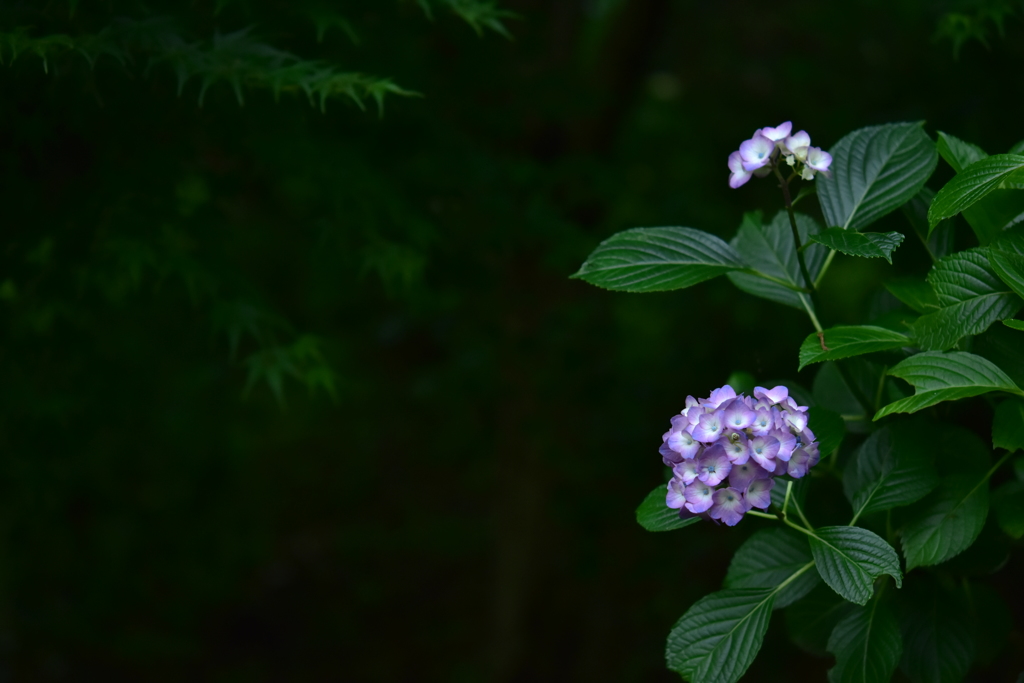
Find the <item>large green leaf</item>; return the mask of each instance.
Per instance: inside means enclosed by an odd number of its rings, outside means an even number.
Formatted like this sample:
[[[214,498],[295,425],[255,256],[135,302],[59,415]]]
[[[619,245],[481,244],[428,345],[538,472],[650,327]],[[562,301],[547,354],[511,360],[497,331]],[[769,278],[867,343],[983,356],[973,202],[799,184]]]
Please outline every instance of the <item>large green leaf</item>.
[[[730,280],[740,289],[751,294],[800,309],[810,305],[810,296],[794,290],[806,287],[800,270],[793,240],[792,230],[787,212],[781,210],[768,224],[762,225],[760,213],[746,213],[737,234],[730,243],[743,260],[750,264],[755,270],[780,282],[774,282],[746,272],[733,271],[728,274]],[[809,242],[809,238],[821,229],[814,220],[804,214],[795,214],[802,243],[808,245],[803,254],[812,280],[817,276],[826,256],[826,248]]]
[[[895,579],[898,586],[902,584],[902,577],[896,552],[885,540],[867,529],[848,526],[833,526],[817,529],[810,536],[810,547],[820,575],[830,587],[847,600],[862,605],[866,604],[872,597],[874,579],[883,574],[889,574]]]
[[[1012,329],[1024,331],[1024,321],[1013,319],[1008,319],[1002,321],[1004,325]]]
[[[808,426],[814,434],[819,443],[820,453],[824,456],[831,454],[839,447],[845,435],[846,425],[840,414],[821,406],[811,406],[808,411]]]
[[[855,609],[836,625],[829,639],[828,650],[836,656],[836,664],[828,673],[829,683],[888,683],[902,655],[903,646],[901,634],[896,619],[888,607],[876,600],[871,605]]]
[[[784,616],[787,630],[792,641],[801,648],[818,656],[825,656],[829,636],[839,622],[856,607],[823,584],[819,584],[809,594],[784,610]]]
[[[915,395],[886,405],[876,413],[873,419],[877,420],[891,413],[913,413],[941,402],[974,396],[994,391],[1003,391],[1020,395],[1024,393],[1003,371],[985,358],[965,352],[942,353],[938,352],[925,352],[910,357],[889,370],[889,374],[904,379],[915,387]]]
[[[963,169],[938,192],[929,210],[929,224],[933,229],[941,220],[954,216],[974,204],[1005,183],[1012,184],[1024,181],[1024,155],[1002,154],[987,157],[978,161]]]
[[[645,529],[653,532],[668,531],[685,527],[700,521],[699,517],[694,516],[681,519],[679,510],[669,508],[666,504],[666,487],[663,485],[655,489],[647,495],[636,511],[637,522]]]
[[[749,589],[729,589],[710,594],[700,599],[683,615],[670,632],[666,648],[666,659],[669,668],[679,673],[691,683],[735,683],[744,674],[759,650],[768,625],[773,603],[778,592],[777,588]]]
[[[1024,297],[1024,256],[1018,254],[990,248],[988,254],[990,264],[993,270],[1004,283],[1019,297]]]
[[[816,181],[819,199],[828,226],[858,231],[866,227],[882,216],[898,208],[917,194],[936,167],[938,156],[934,144],[918,123],[902,123],[862,128],[843,137],[830,151],[833,157],[831,179],[819,175]]]
[[[955,556],[967,548],[976,540],[984,525],[989,506],[989,492],[988,481],[984,471],[951,475],[943,479],[938,488],[921,502],[903,531],[902,544],[908,572],[917,566],[929,566],[941,563]]]
[[[980,160],[985,158],[989,155],[978,146],[964,141],[946,133],[939,131],[937,135],[936,147],[939,154],[953,169],[955,173],[960,173],[963,169]]]
[[[725,588],[775,588],[812,560],[809,545],[805,537],[792,530],[781,528],[773,528],[759,531],[745,541],[733,557],[725,579]],[[784,607],[798,600],[812,590],[820,579],[814,571],[806,571],[779,591],[774,602],[775,610]]]
[[[992,504],[996,517],[997,522],[1004,532],[1013,538],[1018,539],[1024,537],[1024,482],[1016,481],[1008,481],[995,491],[992,497]]]
[[[984,331],[994,322],[1014,316],[1024,302],[1008,288],[991,268],[987,248],[978,248],[962,251],[942,259],[932,267],[927,279],[936,293],[941,309],[920,317],[914,324],[915,336],[921,348],[927,350],[943,350],[953,347],[962,336],[978,334]]]
[[[1024,193],[1020,189],[1000,188],[992,191],[974,204],[964,210],[962,215],[968,222],[978,238],[981,245],[987,245],[1001,235],[1004,229],[1024,220]]]
[[[1012,398],[999,404],[996,410],[993,423],[992,434],[993,448],[1002,448],[1012,452],[1018,450],[1024,449],[1024,400],[1017,398]]]
[[[632,292],[664,291],[685,288],[733,270],[746,268],[745,264],[733,248],[714,235],[687,227],[657,227],[653,228],[635,228],[617,233],[602,242],[590,255],[577,273],[572,276],[607,289]]]
[[[898,232],[878,233],[860,233],[839,228],[829,228],[821,233],[811,237],[811,241],[819,243],[831,249],[853,256],[869,258],[878,257],[884,258],[891,264],[891,254],[903,241],[904,235]]]
[[[823,340],[827,349],[822,349],[822,339],[815,333],[808,336],[801,345],[799,352],[799,370],[812,363],[844,358],[913,345],[913,340],[907,336],[885,328],[870,326],[839,326],[824,331]]]
[[[916,683],[961,683],[975,657],[976,647],[970,624],[970,615],[959,596],[944,590],[930,578],[910,583],[907,590],[900,593],[901,608],[898,617],[904,648],[900,668]]]
[[[910,504],[922,498],[937,486],[938,478],[932,460],[930,445],[921,433],[922,425],[912,422],[898,422],[875,432],[858,448],[843,475],[844,492],[851,502],[856,516]]]
[[[898,279],[884,283],[885,288],[902,302],[918,313],[925,314],[937,311],[940,307],[938,299],[933,288],[925,281],[910,277]]]
[[[934,261],[948,255],[954,248],[954,224],[952,220],[944,221],[933,229],[929,229],[928,218],[928,211],[936,193],[925,186],[901,208],[902,211],[918,236],[925,246]]]

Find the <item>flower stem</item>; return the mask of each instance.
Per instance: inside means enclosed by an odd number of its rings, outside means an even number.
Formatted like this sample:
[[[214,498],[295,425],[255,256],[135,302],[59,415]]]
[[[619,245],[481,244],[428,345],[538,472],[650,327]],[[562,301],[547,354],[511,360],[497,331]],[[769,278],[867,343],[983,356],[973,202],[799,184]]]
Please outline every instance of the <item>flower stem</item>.
[[[800,269],[806,285],[809,290],[813,292],[815,284],[809,273],[803,253],[801,241],[789,190],[789,180],[784,178],[779,170],[777,162],[772,161],[772,169],[779,181],[788,214],[793,235],[796,253]]]

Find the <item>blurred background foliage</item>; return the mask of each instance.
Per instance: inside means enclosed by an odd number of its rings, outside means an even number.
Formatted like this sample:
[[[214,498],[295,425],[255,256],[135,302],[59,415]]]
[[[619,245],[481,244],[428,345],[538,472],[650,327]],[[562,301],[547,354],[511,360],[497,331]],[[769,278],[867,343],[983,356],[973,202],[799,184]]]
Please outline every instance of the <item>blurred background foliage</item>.
[[[687,394],[702,395],[739,370],[764,383],[784,378],[810,388],[815,370],[796,373],[797,346],[810,330],[800,313],[742,295],[721,279],[680,292],[643,296],[607,293],[567,279],[601,238],[632,226],[687,225],[731,237],[745,210],[780,206],[770,182],[729,191],[725,157],[756,128],[790,119],[826,149],[854,127],[916,119],[998,153],[1024,136],[1019,86],[1024,54],[1024,8],[1019,2],[857,1],[850,3],[657,0],[351,0],[36,1],[0,5],[0,225],[0,680],[419,681],[672,680],[661,658],[665,633],[694,599],[720,586],[730,554],[762,521],[733,530],[701,525],[676,534],[647,534],[634,523],[633,509],[663,476],[658,439]],[[884,312],[886,263],[839,258],[826,283],[826,326]],[[1007,681],[1021,669],[1023,637],[1020,552],[990,584],[1013,614],[1009,649],[992,655],[976,680]],[[831,660],[802,653],[775,626],[746,681],[822,680]],[[899,212],[876,228],[909,233],[895,265],[924,275],[930,260]]]

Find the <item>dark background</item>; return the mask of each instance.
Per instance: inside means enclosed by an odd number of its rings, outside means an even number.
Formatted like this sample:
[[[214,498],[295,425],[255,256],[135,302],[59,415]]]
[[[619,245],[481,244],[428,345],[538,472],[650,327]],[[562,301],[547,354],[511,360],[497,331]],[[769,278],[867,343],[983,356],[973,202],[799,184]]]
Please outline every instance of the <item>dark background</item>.
[[[667,630],[695,599],[720,587],[732,551],[763,522],[751,519],[734,530],[703,525],[672,534],[647,534],[634,521],[634,508],[663,478],[658,439],[687,394],[705,395],[735,371],[811,386],[814,369],[796,373],[796,348],[811,329],[801,313],[741,294],[722,278],[679,292],[643,296],[609,293],[568,278],[600,239],[629,226],[685,225],[731,238],[744,211],[782,207],[770,181],[729,190],[725,158],[756,128],[790,119],[826,149],[853,128],[916,119],[999,153],[1024,137],[1020,77],[1024,56],[1024,9],[1007,3],[603,0],[503,0],[510,40],[487,28],[480,34],[439,2],[430,21],[413,1],[357,0],[332,4],[349,22],[358,44],[336,25],[318,41],[305,4],[266,2],[128,3],[2,3],[0,33],[26,26],[30,36],[95,34],[116,17],[170,16],[195,41],[252,26],[253,37],[294,54],[385,78],[423,97],[386,96],[383,117],[340,96],[328,99],[325,114],[298,94],[245,85],[243,107],[226,81],[212,84],[199,107],[200,79],[179,85],[170,67],[101,56],[94,67],[69,48],[47,61],[0,46],[0,388],[0,681],[670,681],[662,655]],[[890,266],[839,258],[827,281],[825,324],[862,320]],[[787,641],[780,617],[746,680],[822,681],[831,661],[802,653]],[[975,680],[1010,681],[1021,665],[1011,651],[979,671]],[[910,239],[895,256],[897,265],[924,274],[929,263]],[[1017,611],[1009,651],[1024,645],[1019,586],[1002,582]],[[1016,7],[999,35],[991,8]],[[897,214],[878,228],[908,230]],[[952,173],[942,163],[933,190]],[[1019,557],[1002,575],[1022,575]]]

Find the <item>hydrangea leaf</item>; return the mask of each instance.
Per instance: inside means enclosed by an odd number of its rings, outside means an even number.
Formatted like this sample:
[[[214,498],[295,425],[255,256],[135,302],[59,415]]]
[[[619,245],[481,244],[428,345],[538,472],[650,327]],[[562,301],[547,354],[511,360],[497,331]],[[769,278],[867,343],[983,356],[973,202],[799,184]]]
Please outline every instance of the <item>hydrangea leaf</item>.
[[[980,160],[985,158],[989,155],[980,147],[962,140],[939,130],[937,137],[936,147],[939,154],[953,169],[955,173],[961,173],[963,169]]]
[[[686,288],[730,271],[747,267],[738,253],[721,239],[708,233],[685,227],[656,227],[652,228],[635,228],[617,233],[605,240],[591,253],[577,273],[572,276],[606,289],[631,292],[663,291]]]
[[[1013,538],[1018,539],[1024,537],[1024,482],[1016,481],[1011,481],[1006,483],[994,492],[992,499],[992,503],[999,526],[1007,534]]]
[[[816,332],[811,334],[803,341],[799,351],[799,369],[804,369],[809,364],[909,346],[913,346],[913,340],[907,336],[888,329],[872,326],[839,326],[824,331],[822,340]],[[822,341],[827,348],[822,349]]]
[[[993,448],[1003,448],[1009,451],[1014,451],[1024,449],[1024,400],[1013,398],[999,404],[996,410],[992,430]]]
[[[945,591],[933,579],[908,583],[908,590],[900,594],[901,607],[898,611],[898,621],[904,640],[900,669],[916,683],[961,683],[976,655],[976,646],[970,624],[970,614],[959,596]]]
[[[962,170],[939,191],[929,210],[929,224],[932,228],[942,220],[954,216],[974,204],[1005,183],[1010,184],[1024,182],[1024,156],[1015,154],[1001,154],[987,157],[971,164]]]
[[[937,486],[938,478],[935,468],[931,461],[931,444],[921,438],[921,426],[913,422],[898,422],[875,432],[858,448],[844,473],[843,479],[844,491],[854,510],[856,519],[861,515],[914,503],[922,498]]]
[[[637,521],[644,529],[654,532],[675,530],[697,523],[701,518],[695,516],[686,518],[681,518],[679,510],[669,508],[666,504],[666,487],[664,485],[658,487],[648,494],[637,509],[636,514]]]
[[[896,581],[898,587],[903,583],[896,551],[883,539],[869,530],[851,526],[833,526],[817,529],[811,534],[810,545],[820,575],[829,586],[845,599],[863,606],[872,598],[874,579],[883,574],[890,574]]]
[[[884,283],[887,290],[903,303],[918,313],[925,314],[937,311],[940,307],[937,295],[931,285],[925,281],[914,278],[901,278]]]
[[[902,211],[934,260],[940,259],[953,251],[954,224],[952,220],[945,220],[933,229],[929,229],[928,218],[928,211],[935,196],[935,192],[929,188],[924,187],[902,207]]]
[[[988,477],[973,472],[964,474],[956,474],[944,478],[937,489],[919,503],[917,509],[903,530],[902,544],[908,572],[916,567],[939,564],[955,556],[970,546],[976,539],[981,531],[988,513],[989,503]]]
[[[990,265],[988,249],[976,248],[959,252],[942,259],[934,265],[927,278],[936,293],[941,309],[920,317],[914,325],[915,338],[922,349],[934,351],[951,348],[962,336],[978,334],[984,331],[994,322],[1014,316],[1024,302],[1002,282]]]
[[[756,588],[728,589],[707,595],[699,600],[683,615],[670,632],[666,648],[666,659],[669,668],[679,673],[691,683],[735,683],[744,674],[759,650],[768,625],[775,597],[789,582],[812,568],[812,564],[808,563],[776,588]]]
[[[1024,297],[1024,256],[992,248],[988,252],[989,263],[993,270],[1004,283],[1019,297]]]
[[[863,128],[846,135],[830,151],[833,157],[831,179],[819,175],[816,181],[819,199],[828,226],[859,231],[886,214],[898,208],[917,194],[934,170],[938,157],[934,143],[923,130],[920,123],[901,123]]]
[[[891,254],[903,241],[904,235],[898,232],[878,233],[860,233],[833,227],[811,237],[811,241],[848,255],[867,258],[879,257],[884,258],[891,264]]]
[[[998,239],[1005,229],[1024,220],[1024,193],[1018,189],[1003,188],[994,190],[973,205],[965,209],[962,213],[983,246],[990,244],[993,240]]]
[[[734,271],[728,274],[729,279],[741,290],[753,295],[800,309],[811,305],[809,296],[798,291],[806,286],[801,273],[793,241],[792,229],[787,212],[779,211],[770,223],[762,225],[760,213],[749,213],[745,215],[737,234],[730,243],[745,261],[752,265],[754,270],[773,279],[749,273]],[[810,243],[803,253],[810,276],[814,279],[820,271],[826,257],[825,247]],[[821,230],[813,218],[797,213],[796,220],[802,243],[808,244],[810,237]]]
[[[824,456],[831,454],[839,447],[845,435],[846,425],[840,414],[821,406],[811,406],[808,411],[809,420],[808,425],[815,435],[819,443],[819,451]]]
[[[1024,331],[1024,321],[1013,319],[1008,319],[1002,321],[1004,325],[1013,329],[1018,330]]]
[[[876,600],[870,605],[855,609],[836,625],[828,641],[828,650],[836,656],[836,665],[827,672],[830,683],[888,683],[902,656],[903,646],[902,636],[895,617],[887,606]]]
[[[820,584],[806,596],[784,610],[784,617],[789,637],[798,647],[818,656],[825,656],[829,636],[838,622],[853,610],[854,606],[823,584]]]
[[[796,573],[812,559],[807,540],[795,531],[782,528],[773,528],[759,531],[745,541],[733,557],[725,579],[725,588],[774,588]],[[820,579],[813,570],[802,573],[777,594],[774,603],[774,609],[782,608],[798,600],[812,590]]]
[[[959,351],[951,353],[940,353],[936,351],[927,351],[910,357],[890,369],[888,374],[904,379],[914,387],[914,395],[889,404],[874,414],[876,420],[892,413],[914,413],[944,401],[953,401],[994,391],[1003,391],[1024,396],[1024,392],[1000,369],[984,358]]]

